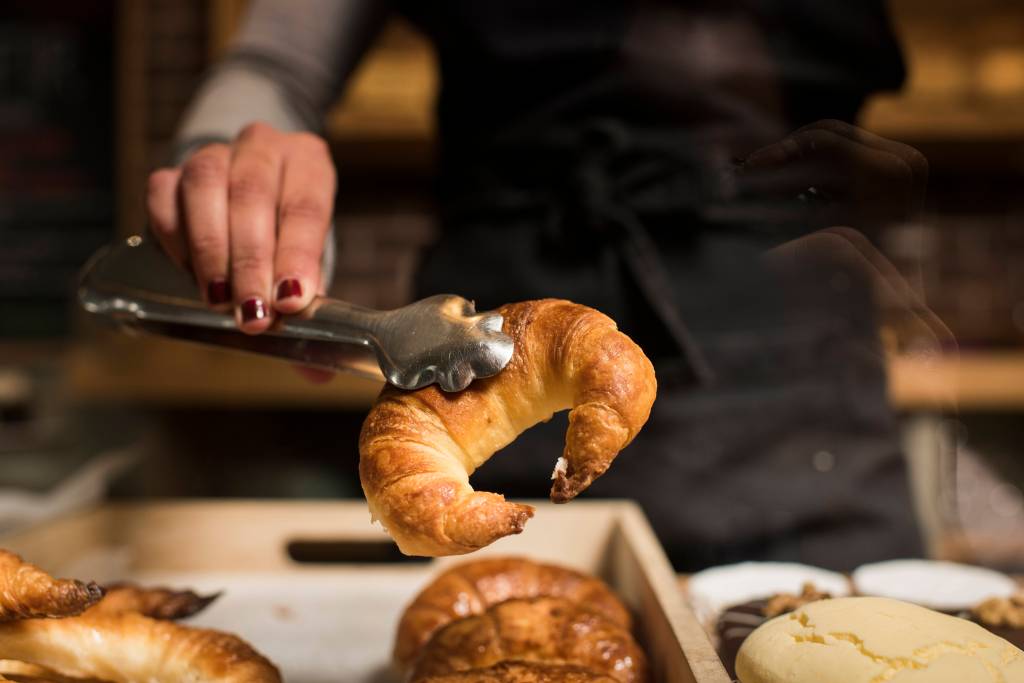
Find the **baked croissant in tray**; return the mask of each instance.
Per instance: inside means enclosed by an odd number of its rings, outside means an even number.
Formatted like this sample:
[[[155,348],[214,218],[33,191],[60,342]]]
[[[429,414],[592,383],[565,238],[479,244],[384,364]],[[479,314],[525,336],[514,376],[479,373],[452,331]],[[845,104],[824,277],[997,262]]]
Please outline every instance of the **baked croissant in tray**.
[[[175,590],[159,587],[142,587],[126,583],[105,586],[105,594],[99,602],[88,610],[88,614],[114,614],[132,612],[157,619],[166,620],[174,620],[183,619],[197,614],[218,598],[219,594],[201,596],[189,590]]]
[[[526,661],[553,664],[571,664],[608,675],[621,683],[644,683],[647,679],[645,655],[627,629],[593,612],[585,605],[558,598],[543,597],[524,600],[510,600],[493,606],[481,615],[466,617],[450,623],[435,633],[419,657],[411,680],[416,681],[439,675],[489,667],[504,661]]]
[[[379,520],[405,554],[435,556],[468,553],[507,535],[519,533],[533,513],[531,506],[507,501],[499,494],[473,491],[468,475],[525,430],[562,410],[571,408],[563,456],[556,464],[550,496],[555,503],[570,501],[607,470],[615,456],[634,438],[648,418],[657,391],[653,366],[638,346],[616,328],[614,321],[594,309],[562,300],[539,300],[505,305],[499,310],[504,319],[503,329],[515,342],[515,352],[505,369],[494,377],[478,380],[460,393],[445,393],[434,385],[410,393],[386,386],[364,422],[360,440],[360,479],[373,518]]]
[[[170,621],[161,621],[135,613],[126,612],[118,614],[90,614],[62,619],[17,621],[0,625],[0,658],[17,660],[43,666],[63,676],[78,678],[95,678],[114,683],[132,683],[139,681],[157,683],[186,681],[212,683],[278,683],[281,679],[276,668],[247,644],[235,636],[210,630],[186,627]]]
[[[65,677],[47,668],[13,660],[0,660],[0,681],[9,681],[13,683],[105,683],[94,679],[86,679]]]
[[[525,662],[515,662],[507,661],[492,667],[422,678],[416,683],[618,683],[614,678],[571,665],[544,664]]]
[[[203,597],[189,591],[147,589],[125,585],[112,588],[107,596],[94,584],[55,579],[10,553],[0,550],[0,602],[5,621],[0,624],[0,673],[14,680],[98,679],[114,683],[190,681],[194,683],[281,683],[277,668],[238,637],[216,631],[182,626],[166,619],[188,616],[205,607],[215,596]]]
[[[96,584],[67,579],[55,579],[33,565],[24,561],[16,555],[0,549],[0,622],[29,618],[61,617],[79,614],[102,598],[103,590]]]
[[[570,569],[520,558],[492,558],[461,563],[443,572],[418,594],[405,610],[399,622],[393,656],[400,666],[407,667],[416,659],[424,645],[438,629],[459,618],[481,614],[493,605],[507,600],[543,597],[561,597],[585,606],[591,611],[628,631],[633,625],[627,609],[603,581]]]

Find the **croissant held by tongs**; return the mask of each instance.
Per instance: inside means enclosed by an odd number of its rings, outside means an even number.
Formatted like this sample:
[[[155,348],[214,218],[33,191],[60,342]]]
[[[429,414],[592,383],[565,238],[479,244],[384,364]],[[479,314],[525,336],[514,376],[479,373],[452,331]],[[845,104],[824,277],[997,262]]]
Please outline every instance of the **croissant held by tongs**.
[[[571,409],[564,453],[556,465],[550,497],[556,504],[571,500],[605,472],[621,449],[630,443],[648,418],[656,393],[655,369],[639,347],[616,328],[614,321],[594,309],[562,300],[541,300],[506,305],[499,310],[504,319],[503,331],[514,340],[515,351],[508,365],[497,376],[478,380],[460,393],[445,393],[433,385],[410,393],[386,386],[365,421],[360,438],[360,477],[372,516],[380,521],[405,554],[435,556],[468,553],[507,535],[519,533],[533,513],[531,506],[506,501],[502,495],[473,491],[468,476],[494,454],[528,428],[565,409]]]

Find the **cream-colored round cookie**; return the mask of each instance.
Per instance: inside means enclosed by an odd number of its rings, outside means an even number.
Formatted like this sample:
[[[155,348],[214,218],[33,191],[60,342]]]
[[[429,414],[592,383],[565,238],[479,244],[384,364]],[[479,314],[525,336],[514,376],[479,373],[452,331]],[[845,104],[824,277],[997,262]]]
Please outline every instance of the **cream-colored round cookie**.
[[[749,636],[737,654],[736,668],[740,683],[954,683],[979,682],[1024,683],[1024,652],[972,622],[943,614],[918,606],[886,598],[852,597],[814,602],[767,622]]]

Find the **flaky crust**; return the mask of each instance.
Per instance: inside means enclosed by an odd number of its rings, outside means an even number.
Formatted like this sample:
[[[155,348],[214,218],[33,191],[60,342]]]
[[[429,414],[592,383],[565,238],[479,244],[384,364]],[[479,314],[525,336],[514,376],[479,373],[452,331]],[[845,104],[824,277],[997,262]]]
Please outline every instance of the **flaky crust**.
[[[648,418],[657,391],[653,367],[638,346],[618,330],[610,318],[593,309],[563,300],[541,300],[505,305],[500,310],[504,331],[515,341],[515,353],[506,368],[495,377],[478,380],[461,392],[445,393],[434,385],[411,393],[386,386],[364,422],[360,440],[360,478],[372,517],[380,521],[405,554],[435,556],[468,553],[507,535],[519,533],[533,513],[532,507],[506,501],[502,495],[473,491],[468,475],[523,431],[562,410],[571,409],[564,453],[566,468],[556,472],[550,495],[553,502],[568,502],[604,473],[621,449],[630,443]]]
[[[509,600],[493,606],[483,614],[455,620],[436,632],[424,648],[415,666],[412,680],[461,671],[491,667],[503,661],[524,661],[555,664],[572,664],[609,675],[621,683],[644,683],[647,679],[646,657],[628,630],[589,610],[586,606],[560,598],[543,597],[523,600]]]
[[[481,614],[493,605],[507,600],[543,597],[561,597],[587,607],[591,611],[628,630],[632,625],[629,611],[603,581],[566,568],[519,558],[491,558],[460,563],[443,572],[417,595],[405,610],[399,622],[394,650],[394,659],[402,667],[410,666],[424,645],[437,630],[455,619]]]
[[[276,668],[246,643],[235,636],[210,630],[185,627],[173,622],[153,619],[136,613],[126,612],[113,614],[95,613],[61,619],[45,620],[33,619],[0,624],[0,658],[41,665],[63,676],[77,678],[94,678],[117,683],[144,681],[151,683],[177,683],[184,680],[199,683],[279,683],[281,679]]]
[[[79,614],[98,601],[103,595],[102,589],[94,583],[85,583],[76,580],[56,579],[11,552],[0,550],[0,622],[29,618],[60,617]]]
[[[142,587],[128,583],[106,586],[104,598],[88,610],[87,614],[115,614],[133,612],[157,619],[170,620],[183,619],[197,614],[219,597],[219,594],[201,596],[190,590],[176,590],[160,587]]]
[[[45,667],[12,660],[0,660],[0,681],[6,680],[15,683],[103,683],[95,679],[70,678],[59,674]]]
[[[568,665],[546,664],[523,662],[504,662],[493,667],[429,677],[421,679],[416,683],[617,683],[616,679],[575,666]]]

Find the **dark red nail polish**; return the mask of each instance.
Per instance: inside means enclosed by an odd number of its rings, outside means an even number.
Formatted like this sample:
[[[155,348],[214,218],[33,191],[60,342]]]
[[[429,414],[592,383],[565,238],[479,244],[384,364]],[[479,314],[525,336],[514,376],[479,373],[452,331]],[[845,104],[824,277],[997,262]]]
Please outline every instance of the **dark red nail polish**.
[[[215,305],[224,304],[231,300],[232,296],[232,292],[230,283],[224,280],[216,280],[208,284],[207,291],[207,295],[209,303]]]
[[[277,289],[277,299],[280,300],[293,297],[302,297],[302,290],[301,283],[296,279],[287,279],[280,282]]]
[[[264,302],[261,298],[256,297],[248,299],[241,304],[241,311],[242,321],[245,323],[263,319],[267,317],[267,309]]]

